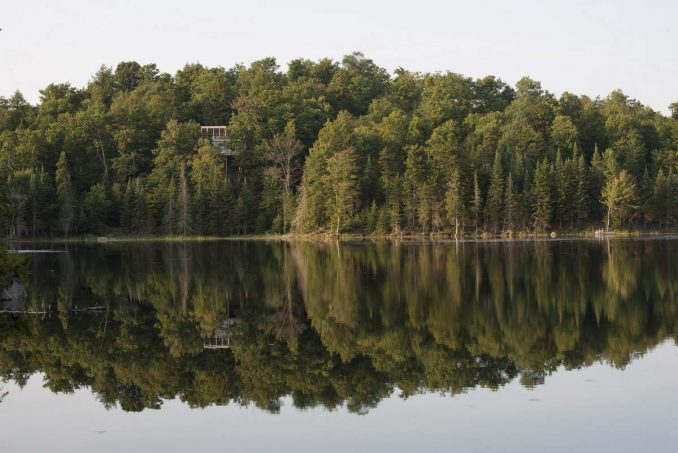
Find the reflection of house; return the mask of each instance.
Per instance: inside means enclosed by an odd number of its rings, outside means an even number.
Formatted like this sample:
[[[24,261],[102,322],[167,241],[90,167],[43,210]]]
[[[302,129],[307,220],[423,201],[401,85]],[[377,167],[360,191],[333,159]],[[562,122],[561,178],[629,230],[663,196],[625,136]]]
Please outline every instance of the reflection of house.
[[[233,156],[238,154],[240,150],[235,140],[230,140],[227,134],[227,126],[201,126],[201,136],[210,140],[221,155],[228,156]]]
[[[235,318],[227,318],[215,331],[213,336],[204,339],[204,349],[229,349],[231,345],[231,337],[233,333],[234,327],[238,324],[239,320]]]

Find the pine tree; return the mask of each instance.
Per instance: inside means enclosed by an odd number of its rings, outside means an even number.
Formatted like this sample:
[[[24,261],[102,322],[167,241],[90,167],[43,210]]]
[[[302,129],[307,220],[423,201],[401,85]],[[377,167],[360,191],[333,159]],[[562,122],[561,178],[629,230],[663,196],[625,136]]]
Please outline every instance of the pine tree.
[[[283,232],[283,225],[285,220],[283,214],[283,197],[286,193],[281,186],[280,169],[276,167],[266,167],[263,173],[263,188],[260,196],[259,211],[259,216],[257,230],[271,230],[278,233]]]
[[[472,210],[473,211],[475,234],[477,235],[480,224],[480,218],[482,210],[482,194],[479,186],[478,175],[477,170],[474,174],[473,187]]]
[[[387,211],[384,216],[389,220],[389,226],[391,231],[396,234],[400,233],[402,221],[403,184],[403,175],[397,175],[392,178],[389,186],[387,198]]]
[[[512,173],[509,173],[507,179],[504,208],[505,208],[504,217],[504,221],[505,229],[509,231],[513,231],[515,227],[515,215],[518,204],[513,182],[513,178]]]
[[[177,223],[177,229],[180,234],[187,235],[190,230],[190,197],[188,183],[186,173],[186,166],[182,163],[180,168],[179,179],[178,207],[179,209]]]
[[[234,203],[235,203],[232,184],[226,175],[221,181],[218,198],[219,204],[220,220],[219,231],[223,234],[232,234],[233,230],[233,221]]]
[[[391,224],[389,216],[389,211],[383,207],[379,209],[379,211],[375,231],[378,234],[383,235],[389,233],[389,228]]]
[[[668,222],[667,221],[668,193],[667,182],[662,169],[660,167],[654,182],[652,207],[654,216],[659,222],[659,227],[661,230],[663,225],[666,226]]]
[[[576,175],[576,186],[575,205],[577,220],[577,224],[580,225],[586,220],[588,216],[590,203],[589,192],[589,178],[588,169],[583,154],[579,154],[576,159],[577,160]]]
[[[558,150],[556,156],[554,167],[554,184],[555,192],[553,195],[554,201],[553,206],[555,211],[554,216],[561,228],[563,221],[568,216],[569,207],[568,205],[570,200],[568,190],[569,183],[568,174],[565,161],[562,158],[560,150]]]
[[[175,227],[177,214],[177,192],[174,177],[171,177],[166,187],[165,193],[166,205],[164,209],[163,217],[162,219],[165,232],[169,235],[173,235],[175,231]]]
[[[589,174],[589,199],[591,203],[590,208],[590,212],[597,218],[603,214],[601,210],[602,206],[599,202],[600,196],[605,183],[605,165],[596,143],[594,150],[593,156],[592,156]]]
[[[195,234],[202,235],[208,234],[207,228],[209,212],[209,208],[205,191],[201,183],[197,183],[194,188],[191,194],[191,202],[190,231]]]
[[[420,146],[413,146],[408,149],[408,153],[405,165],[406,168],[404,176],[406,185],[408,220],[408,225],[413,228],[417,222],[424,234],[431,220],[432,206],[433,200],[431,182],[432,172],[430,159],[425,149]]]
[[[56,168],[55,180],[60,209],[60,220],[61,228],[65,236],[69,235],[74,218],[74,198],[71,183],[71,176],[66,153],[62,151],[58,160]]]
[[[133,220],[132,204],[133,194],[132,181],[128,180],[123,194],[120,213],[120,225],[127,233],[131,233],[132,229],[132,218]]]
[[[55,204],[53,187],[50,185],[49,178],[43,167],[31,173],[30,188],[30,227],[31,235],[34,236],[48,232],[54,212]]]
[[[496,152],[494,160],[488,193],[487,207],[486,207],[489,219],[490,228],[494,232],[496,232],[501,222],[503,210],[503,201],[504,189],[503,172],[501,158],[499,152]]]
[[[111,207],[110,197],[106,189],[105,185],[101,183],[97,183],[90,188],[85,197],[82,204],[82,210],[81,223],[86,227],[86,231],[97,232],[104,231],[106,219],[108,218]]]
[[[32,237],[35,237],[37,228],[38,218],[38,206],[39,198],[38,200],[39,184],[38,179],[34,171],[31,174],[30,182],[31,204],[30,208],[31,214],[31,226],[30,228]]]
[[[132,183],[131,212],[131,228],[133,233],[137,234],[146,235],[152,233],[152,215],[145,188],[141,178],[135,178]]]
[[[674,172],[673,167],[669,167],[668,174],[666,180],[667,189],[666,214],[666,228],[668,229],[670,225],[675,224],[678,213],[678,175]]]
[[[638,206],[637,199],[637,186],[635,180],[626,170],[622,170],[617,176],[610,177],[607,181],[602,193],[602,202],[608,207],[606,229],[609,230],[610,226],[622,226],[625,218],[630,217]]]
[[[651,178],[647,167],[645,167],[641,181],[639,192],[640,202],[640,208],[639,210],[643,220],[643,227],[647,228],[648,222],[652,221],[653,215],[652,209],[654,189],[654,182]]]
[[[452,172],[445,198],[445,206],[447,215],[447,219],[450,224],[454,226],[454,237],[458,238],[461,223],[463,219],[464,201],[460,177],[458,168]]]
[[[618,176],[621,169],[617,158],[614,150],[610,148],[607,148],[603,155],[602,164],[603,173],[606,182]]]
[[[523,172],[522,187],[519,192],[518,203],[519,201],[518,214],[519,218],[517,224],[519,228],[528,228],[531,224],[533,205],[533,192],[532,188],[533,184],[533,172],[526,160],[524,170]]]
[[[370,207],[368,214],[367,230],[370,234],[375,232],[379,214],[379,209],[375,200],[373,200]]]
[[[541,164],[538,164],[535,171],[533,188],[534,198],[534,206],[532,218],[535,231],[542,232],[549,228],[552,214],[552,201],[550,175],[548,163],[544,160]]]
[[[256,208],[256,196],[249,180],[247,178],[242,185],[236,202],[235,211],[235,221],[237,225],[237,230],[238,234],[247,234],[252,232],[252,225],[253,227],[252,217],[253,209]]]
[[[327,160],[328,182],[328,186],[330,195],[329,211],[333,220],[335,235],[339,235],[342,225],[351,219],[355,211],[357,194],[356,184],[357,178],[357,170],[354,152],[352,148],[348,148],[335,154]]]

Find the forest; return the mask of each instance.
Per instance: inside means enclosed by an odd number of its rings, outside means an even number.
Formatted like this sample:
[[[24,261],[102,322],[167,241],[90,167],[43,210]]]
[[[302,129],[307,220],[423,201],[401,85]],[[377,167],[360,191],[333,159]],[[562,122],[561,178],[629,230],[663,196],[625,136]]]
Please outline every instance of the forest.
[[[512,87],[493,75],[475,79],[452,72],[418,73],[399,68],[391,74],[360,53],[352,53],[340,61],[293,59],[283,73],[274,57],[228,68],[188,64],[173,75],[159,71],[156,65],[122,62],[114,68],[102,66],[82,88],[59,82],[43,88],[37,105],[29,104],[20,92],[0,100],[0,224],[4,237],[19,238],[99,234],[137,235],[210,235],[353,233],[367,235],[416,234],[473,235],[601,228],[659,231],[678,227],[678,103],[671,104],[668,117],[617,91],[595,99],[566,92],[558,97],[544,89],[539,82],[525,76]],[[222,156],[200,132],[200,125],[225,125],[235,156]]]

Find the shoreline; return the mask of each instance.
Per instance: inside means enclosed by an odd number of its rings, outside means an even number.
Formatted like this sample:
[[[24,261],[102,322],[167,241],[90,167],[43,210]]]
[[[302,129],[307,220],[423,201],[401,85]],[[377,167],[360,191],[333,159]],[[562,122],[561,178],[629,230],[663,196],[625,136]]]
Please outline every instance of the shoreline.
[[[521,233],[513,235],[501,234],[495,234],[467,235],[455,238],[453,234],[441,233],[433,234],[369,235],[350,233],[336,235],[327,233],[301,234],[267,234],[224,236],[105,236],[39,237],[16,239],[6,239],[5,244],[48,243],[101,244],[114,243],[153,242],[197,242],[238,241],[289,242],[313,242],[317,243],[340,242],[484,242],[504,242],[531,240],[596,239],[656,238],[677,236],[678,232],[636,231],[616,231],[614,235],[602,238],[596,237],[591,229],[575,231],[544,233]]]

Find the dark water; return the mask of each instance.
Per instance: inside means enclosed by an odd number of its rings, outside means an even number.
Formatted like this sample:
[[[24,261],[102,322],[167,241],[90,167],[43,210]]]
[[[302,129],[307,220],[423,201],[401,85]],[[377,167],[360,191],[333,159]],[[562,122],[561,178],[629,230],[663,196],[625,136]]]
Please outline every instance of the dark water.
[[[0,315],[0,401],[1,451],[399,451],[676,451],[678,439],[678,350],[673,340],[678,332],[678,239],[649,240],[425,243],[298,244],[250,242],[153,243],[33,246],[29,291],[20,313]]]

